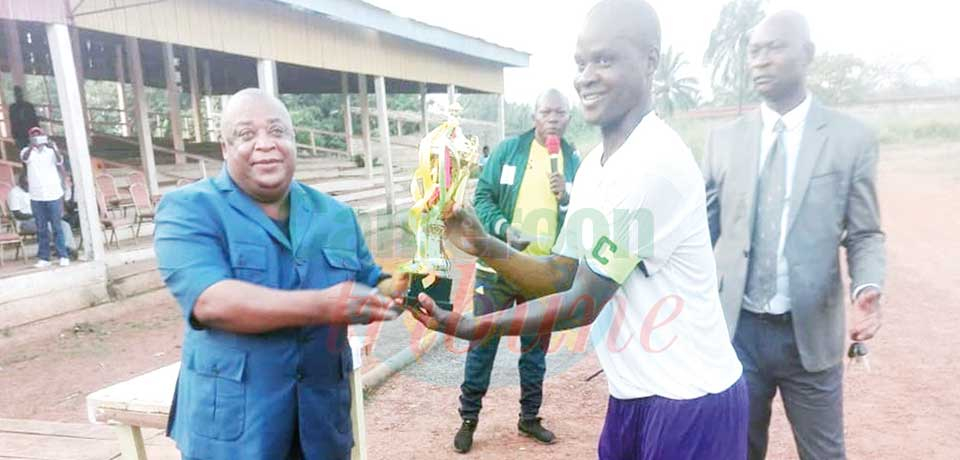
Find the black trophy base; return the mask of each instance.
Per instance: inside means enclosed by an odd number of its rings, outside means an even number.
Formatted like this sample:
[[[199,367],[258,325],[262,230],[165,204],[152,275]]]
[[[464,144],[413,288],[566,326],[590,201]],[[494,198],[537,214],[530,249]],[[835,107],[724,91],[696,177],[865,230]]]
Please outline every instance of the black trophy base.
[[[452,312],[451,296],[453,279],[436,276],[434,281],[431,285],[424,287],[424,280],[431,275],[417,274],[411,274],[410,286],[405,297],[405,306],[409,308],[420,308],[420,303],[417,298],[420,293],[425,293],[431,297],[439,308]]]

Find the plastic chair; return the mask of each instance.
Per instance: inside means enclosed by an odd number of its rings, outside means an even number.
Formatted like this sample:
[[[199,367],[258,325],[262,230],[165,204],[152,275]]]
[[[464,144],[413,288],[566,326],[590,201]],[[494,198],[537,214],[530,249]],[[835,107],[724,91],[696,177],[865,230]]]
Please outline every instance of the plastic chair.
[[[130,186],[130,192],[133,200],[135,212],[135,217],[134,222],[136,226],[135,233],[135,237],[139,237],[140,230],[143,223],[148,222],[153,222],[155,214],[153,204],[145,186],[139,183],[132,183]]]

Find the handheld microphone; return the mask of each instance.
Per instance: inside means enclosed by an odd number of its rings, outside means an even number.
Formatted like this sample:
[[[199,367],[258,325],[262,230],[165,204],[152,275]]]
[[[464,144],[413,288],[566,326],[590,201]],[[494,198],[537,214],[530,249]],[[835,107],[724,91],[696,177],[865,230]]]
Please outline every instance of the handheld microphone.
[[[551,135],[546,138],[546,146],[550,160],[551,168],[551,173],[558,173],[558,165],[560,149],[561,145],[560,138],[555,135]]]

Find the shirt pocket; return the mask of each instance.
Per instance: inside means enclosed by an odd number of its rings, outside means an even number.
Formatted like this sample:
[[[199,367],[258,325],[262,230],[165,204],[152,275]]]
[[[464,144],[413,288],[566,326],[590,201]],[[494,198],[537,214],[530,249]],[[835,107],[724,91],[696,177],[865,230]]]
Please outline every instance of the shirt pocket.
[[[233,272],[236,279],[262,285],[265,283],[267,275],[267,248],[264,244],[245,242],[235,242],[230,245],[230,261]]]
[[[334,248],[323,248],[321,251],[325,262],[327,266],[325,272],[326,279],[330,285],[349,280],[355,280],[357,275],[361,268],[359,259],[355,251],[346,249]]]
[[[186,367],[191,374],[187,391],[190,395],[188,413],[191,428],[199,435],[211,438],[228,441],[238,439],[244,431],[245,420],[245,388],[244,379],[246,359],[246,353],[238,350],[219,348],[209,348],[202,351],[195,351],[186,362]]]

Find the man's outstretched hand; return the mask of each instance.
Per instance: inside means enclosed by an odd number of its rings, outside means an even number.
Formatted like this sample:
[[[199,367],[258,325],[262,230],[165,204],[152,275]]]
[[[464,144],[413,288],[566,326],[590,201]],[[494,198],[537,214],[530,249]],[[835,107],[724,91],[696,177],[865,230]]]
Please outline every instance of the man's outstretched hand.
[[[470,340],[477,340],[483,337],[487,331],[481,331],[477,322],[473,319],[455,312],[445,310],[437,306],[433,299],[424,293],[422,293],[417,297],[420,305],[409,308],[414,317],[427,328],[463,339]]]
[[[473,256],[478,256],[482,250],[482,243],[488,236],[484,231],[483,227],[472,208],[459,205],[454,205],[447,210],[444,214],[445,237],[457,247],[466,253]]]
[[[381,294],[378,289],[350,281],[346,281],[320,291],[324,298],[324,303],[328,306],[320,311],[321,318],[320,323],[329,324],[368,324],[381,321],[390,321],[396,319],[403,311],[402,305],[397,303],[394,299]]]

